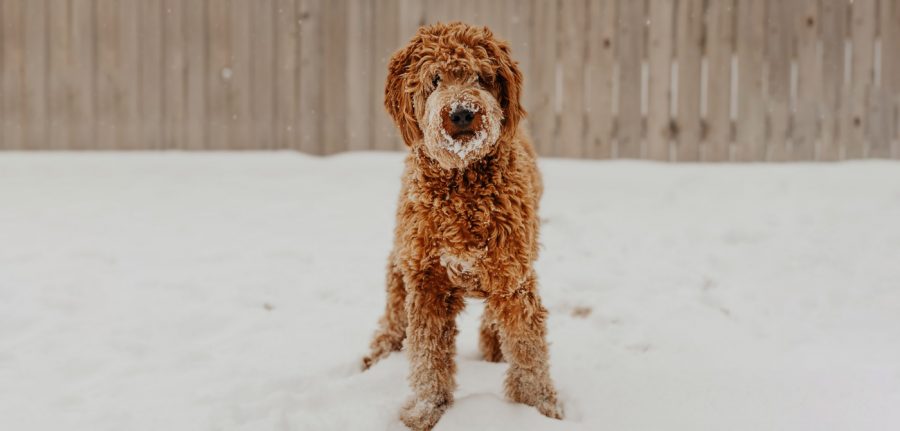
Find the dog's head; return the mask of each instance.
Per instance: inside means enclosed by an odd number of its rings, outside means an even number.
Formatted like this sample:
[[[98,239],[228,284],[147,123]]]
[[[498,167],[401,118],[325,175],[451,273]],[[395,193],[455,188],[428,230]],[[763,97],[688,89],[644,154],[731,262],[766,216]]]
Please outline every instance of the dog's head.
[[[422,27],[408,44],[391,57],[385,93],[385,106],[399,128],[406,144],[411,147],[422,146],[425,154],[446,169],[462,168],[488,154],[500,142],[510,142],[525,112],[520,102],[522,75],[511,58],[508,43],[495,39],[489,29],[456,22]]]

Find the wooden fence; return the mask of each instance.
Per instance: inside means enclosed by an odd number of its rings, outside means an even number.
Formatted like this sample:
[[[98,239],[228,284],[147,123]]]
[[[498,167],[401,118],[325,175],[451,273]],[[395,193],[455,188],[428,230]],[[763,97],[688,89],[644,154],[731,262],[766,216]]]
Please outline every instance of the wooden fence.
[[[545,156],[643,158],[684,161],[830,160],[866,157],[900,158],[900,0],[231,0],[0,0],[0,149],[293,149],[321,155],[347,150],[403,148],[381,104],[387,59],[424,23],[457,19],[487,25],[510,42],[526,78],[525,101],[538,150]]]

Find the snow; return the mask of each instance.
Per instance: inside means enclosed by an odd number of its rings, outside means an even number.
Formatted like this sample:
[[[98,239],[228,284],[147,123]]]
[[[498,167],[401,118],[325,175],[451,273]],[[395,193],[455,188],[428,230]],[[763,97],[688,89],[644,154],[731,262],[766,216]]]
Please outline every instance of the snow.
[[[405,356],[396,353],[363,374],[357,369],[383,306],[383,269],[390,246],[401,165],[399,153],[354,153],[324,159],[287,153],[196,154],[164,153],[0,154],[0,430],[399,430],[398,410],[408,395]],[[480,361],[476,350],[480,302],[471,300],[460,321],[457,399],[435,429],[449,430],[900,430],[900,163],[871,161],[834,164],[740,165],[667,165],[644,162],[592,162],[541,160],[547,190],[542,205],[542,255],[537,267],[549,320],[552,372],[567,413],[564,421],[549,420],[530,407],[505,401],[502,394],[503,365]]]

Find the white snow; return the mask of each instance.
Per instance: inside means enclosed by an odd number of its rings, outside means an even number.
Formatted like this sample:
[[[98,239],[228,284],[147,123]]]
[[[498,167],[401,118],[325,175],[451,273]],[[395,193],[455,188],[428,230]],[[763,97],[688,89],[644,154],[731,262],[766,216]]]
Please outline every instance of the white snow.
[[[354,153],[324,159],[286,153],[196,154],[34,154],[0,153],[0,430],[399,430],[398,410],[408,396],[405,356],[396,353],[363,374],[357,369],[383,307],[383,271],[390,246],[401,165],[400,154]],[[566,409],[566,421],[545,419],[533,408],[505,401],[501,393],[505,365],[480,361],[476,346],[480,302],[472,301],[460,319],[457,398],[436,430],[900,430],[900,163],[876,161],[812,165],[666,165],[643,162],[541,161],[547,190],[542,205],[544,247],[537,267],[549,320],[552,372]]]

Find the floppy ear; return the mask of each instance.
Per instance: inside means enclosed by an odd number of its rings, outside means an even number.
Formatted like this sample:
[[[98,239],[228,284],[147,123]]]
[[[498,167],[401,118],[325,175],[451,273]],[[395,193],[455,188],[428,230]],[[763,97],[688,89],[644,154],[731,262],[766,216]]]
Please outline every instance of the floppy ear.
[[[405,47],[394,54],[389,61],[384,103],[387,111],[391,116],[399,129],[406,145],[410,147],[423,136],[416,119],[413,103],[413,93],[408,81],[410,77],[410,67],[412,60],[412,54],[420,37],[416,37]]]
[[[500,104],[504,114],[504,119],[502,127],[502,133],[506,138],[510,139],[515,135],[519,122],[525,117],[526,113],[521,103],[521,90],[523,78],[516,62],[511,58],[509,45],[505,42],[497,42],[495,46],[495,58],[498,62],[497,78],[500,89]]]

